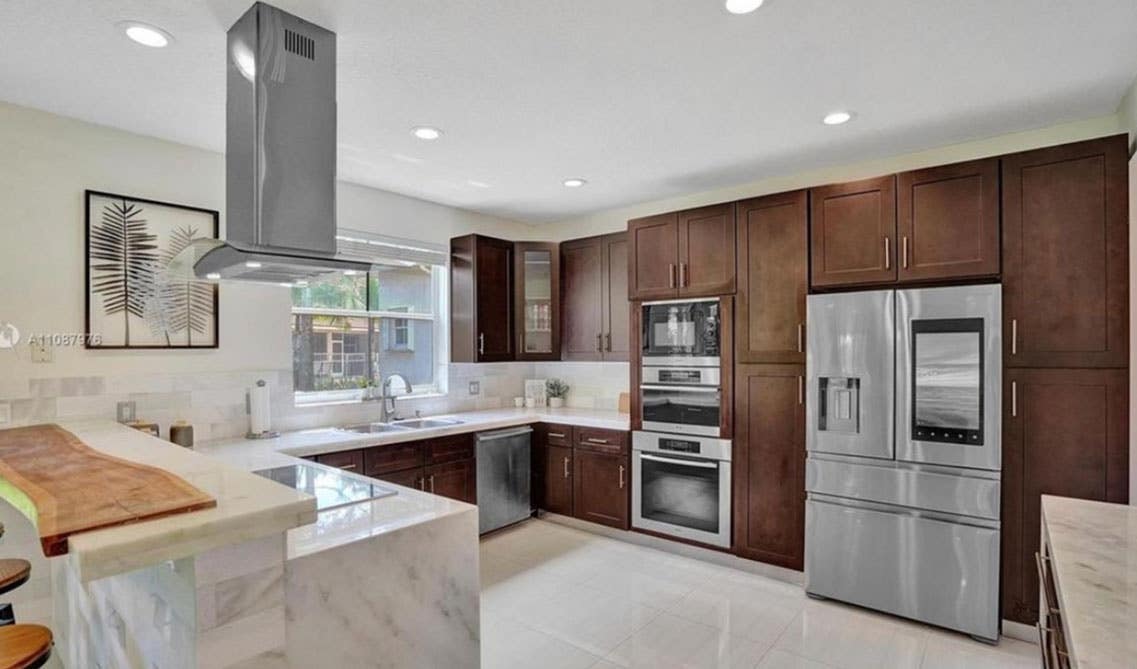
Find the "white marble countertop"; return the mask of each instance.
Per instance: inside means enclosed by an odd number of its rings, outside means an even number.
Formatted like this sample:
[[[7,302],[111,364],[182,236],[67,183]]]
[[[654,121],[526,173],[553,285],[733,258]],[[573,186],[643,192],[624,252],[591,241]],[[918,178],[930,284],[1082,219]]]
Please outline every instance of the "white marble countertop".
[[[629,430],[629,416],[612,411],[572,409],[515,409],[511,408],[447,414],[464,422],[453,426],[374,434],[360,434],[327,428],[285,433],[276,438],[262,440],[232,439],[204,442],[194,447],[197,452],[223,461],[232,466],[250,471],[296,463],[298,457],[376,445],[399,443],[448,435],[497,429],[542,422],[620,430]],[[397,495],[320,512],[315,522],[288,532],[288,558],[292,559],[475,509],[472,505],[383,481],[382,485],[395,489]],[[353,474],[336,470],[341,475],[357,477]]]
[[[449,435],[505,428],[541,422],[626,431],[630,429],[630,415],[611,411],[566,408],[558,409],[519,409],[509,408],[447,414],[432,418],[451,417],[464,421],[459,424],[435,428],[363,434],[343,431],[335,428],[323,428],[284,433],[274,439],[250,440],[242,438],[209,441],[196,445],[195,450],[208,454],[225,453],[230,456],[234,449],[242,453],[239,457],[258,461],[251,469],[274,466],[268,456],[271,452],[302,457],[369,446],[407,442]]]
[[[84,582],[199,553],[206,550],[262,537],[312,523],[316,520],[315,499],[255,475],[218,459],[200,454],[110,420],[62,422],[62,427],[93,448],[113,456],[169,471],[217,499],[217,507],[141,522],[77,534],[70,537],[68,559],[72,560],[80,579]]]
[[[1137,507],[1042,495],[1043,535],[1050,549],[1051,567],[1057,589],[1063,625],[1070,648],[1072,665],[1080,669],[1101,669],[1133,666],[1137,659]]]

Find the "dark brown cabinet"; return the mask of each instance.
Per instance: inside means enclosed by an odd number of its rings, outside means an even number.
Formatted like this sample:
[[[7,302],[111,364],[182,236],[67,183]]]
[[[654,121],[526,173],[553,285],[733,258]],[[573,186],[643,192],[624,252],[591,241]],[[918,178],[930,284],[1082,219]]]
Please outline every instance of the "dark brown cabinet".
[[[533,480],[532,495],[535,507],[559,514],[623,529],[629,528],[630,512],[630,469],[627,431],[621,431],[544,423],[534,427],[532,453]]]
[[[741,363],[804,363],[806,303],[808,265],[807,258],[808,200],[806,190],[745,200],[736,205],[738,240],[737,264],[738,282],[736,325],[736,360]]]
[[[1002,596],[1004,617],[1030,624],[1038,620],[1039,585],[1033,556],[1040,546],[1040,495],[1047,494],[1119,503],[1128,502],[1128,371],[1124,369],[1006,369],[1004,381],[1002,516]]]
[[[559,360],[561,355],[560,328],[560,253],[557,244],[541,242],[517,242],[514,247],[514,289],[515,319],[517,346],[516,359],[542,361]]]
[[[475,460],[467,459],[426,467],[423,472],[423,487],[428,492],[472,504],[477,504],[476,483],[476,473]]]
[[[811,207],[810,234],[811,253],[811,285],[815,287],[844,286],[892,282],[897,279],[895,257],[896,243],[896,176],[891,175],[854,182],[831,185],[810,189]]]
[[[1126,135],[1112,137],[1011,155],[1003,158],[1003,205],[1004,361],[1011,366],[1036,367],[1120,367],[1128,365],[1128,251],[1127,152]]]
[[[574,515],[579,519],[598,523],[621,529],[627,529],[629,525],[628,470],[628,456],[577,449],[574,459]]]
[[[632,220],[628,222],[629,256],[629,298],[636,300],[723,295],[735,292],[736,286],[735,248],[736,238],[734,204],[729,203]]]
[[[736,289],[736,271],[735,262],[736,228],[734,204],[722,204],[680,212],[678,218],[678,273],[679,297],[711,296],[734,293]]]
[[[628,221],[629,267],[629,298],[634,300],[653,299],[664,299],[676,296],[678,287],[678,260],[679,254],[678,213],[669,213]]]
[[[546,510],[550,512],[565,515],[572,515],[573,507],[573,450],[569,447],[550,445],[546,447],[544,484],[543,495]]]
[[[734,552],[740,556],[798,570],[803,568],[804,549],[805,459],[806,455],[804,442],[805,426],[803,387],[805,370],[802,365],[739,365],[736,370],[736,416],[733,455],[734,508],[733,536]]]
[[[627,297],[628,263],[627,237],[624,232],[566,242],[561,245],[562,291],[563,316],[561,320],[561,360],[600,360],[623,361],[628,359],[630,336],[628,320],[629,306]]]
[[[897,178],[899,253],[898,280],[903,281],[947,280],[998,276],[1000,268],[999,189],[999,159],[993,158],[900,173]]]
[[[451,307],[451,361],[456,362],[484,362],[513,360],[515,356],[513,317],[513,265],[514,243],[477,234],[451,239],[450,297]]]
[[[433,493],[476,505],[476,461],[472,434],[460,434],[433,439],[385,445],[318,455],[313,458],[316,462],[351,471],[384,481]]]
[[[364,456],[363,451],[358,449],[318,455],[314,457],[315,462],[344,470],[362,474],[364,469]]]

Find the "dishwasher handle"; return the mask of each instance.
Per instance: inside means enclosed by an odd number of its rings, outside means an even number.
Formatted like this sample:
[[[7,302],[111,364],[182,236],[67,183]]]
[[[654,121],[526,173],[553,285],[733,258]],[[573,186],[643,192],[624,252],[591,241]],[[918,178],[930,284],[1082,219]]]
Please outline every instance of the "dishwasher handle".
[[[528,426],[524,427],[488,432],[477,433],[475,436],[478,443],[503,439],[527,435],[533,432],[532,428]]]

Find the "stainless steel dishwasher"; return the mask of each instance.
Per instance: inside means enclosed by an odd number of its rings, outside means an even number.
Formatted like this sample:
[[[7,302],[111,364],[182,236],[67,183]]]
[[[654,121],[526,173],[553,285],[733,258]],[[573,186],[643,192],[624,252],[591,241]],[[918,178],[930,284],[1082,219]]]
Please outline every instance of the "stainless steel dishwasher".
[[[528,518],[531,514],[530,489],[530,475],[531,465],[530,440],[532,429],[528,426],[489,432],[477,433],[476,438],[477,501],[479,512],[479,533],[485,533]]]

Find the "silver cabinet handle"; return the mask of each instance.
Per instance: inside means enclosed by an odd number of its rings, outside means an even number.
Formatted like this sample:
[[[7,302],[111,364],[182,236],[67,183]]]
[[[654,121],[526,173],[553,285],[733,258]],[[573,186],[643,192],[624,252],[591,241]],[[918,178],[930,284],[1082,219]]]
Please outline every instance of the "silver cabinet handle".
[[[429,477],[430,484],[430,488],[432,495],[435,491],[435,477],[433,474]]]
[[[804,324],[799,321],[797,328],[797,352],[804,352]]]
[[[339,469],[346,470],[351,470],[356,469],[357,465],[353,463],[349,464],[343,465]]]
[[[547,436],[554,438],[564,438],[566,434],[560,433],[549,432]]]
[[[568,457],[563,457],[564,478],[567,479],[570,477],[570,472],[569,468],[570,458]]]
[[[1017,417],[1017,381],[1012,381],[1012,387],[1011,385],[1012,393],[1012,417]]]
[[[600,444],[610,444],[609,440],[605,439],[593,438],[586,438],[587,443]]]
[[[625,486],[625,469],[624,465],[619,465],[619,489],[623,489]]]
[[[804,404],[804,377],[799,375],[798,378],[798,401],[799,405]]]
[[[418,489],[425,491],[425,481],[426,481],[425,477],[419,477],[416,482]]]
[[[606,339],[606,352],[612,352],[612,336],[610,332],[605,335]]]
[[[909,264],[908,257],[908,237],[903,235],[902,240],[902,267],[907,269]]]
[[[670,263],[669,266],[669,288],[676,288],[676,267],[674,263]]]
[[[1012,318],[1011,323],[1011,328],[1012,332],[1011,339],[1011,354],[1016,356],[1017,352],[1017,319]]]
[[[686,287],[688,282],[687,273],[687,263],[680,263],[679,268],[679,284],[681,288]]]
[[[597,352],[603,352],[603,334],[597,333]]]
[[[891,256],[890,239],[888,236],[884,236],[883,240],[884,238],[885,269],[891,269]]]
[[[484,355],[485,351],[485,340],[484,333],[480,333],[478,338],[479,340],[479,354]]]

